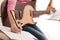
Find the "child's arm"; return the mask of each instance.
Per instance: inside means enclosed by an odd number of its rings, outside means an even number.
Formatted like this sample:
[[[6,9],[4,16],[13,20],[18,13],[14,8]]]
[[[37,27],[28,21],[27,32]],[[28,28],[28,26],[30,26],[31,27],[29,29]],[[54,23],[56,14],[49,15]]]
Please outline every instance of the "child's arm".
[[[12,13],[14,17],[14,11],[13,11],[10,12],[9,10],[8,12],[8,16],[11,26],[11,31],[17,33],[15,32],[20,32],[21,30],[22,29],[18,28],[11,14],[11,12],[13,12]]]
[[[8,12],[10,10],[15,10],[15,8],[17,0],[8,0],[8,5],[7,6],[8,10],[7,8]]]
[[[11,31],[14,32],[19,32],[21,30],[16,26],[15,22],[13,18],[14,17],[15,19],[15,12],[12,10],[15,10],[15,8],[17,0],[8,0],[7,10],[8,14],[8,16],[11,26]],[[12,15],[11,14],[12,11]],[[13,15],[13,17],[11,16]],[[11,11],[11,12],[10,13],[10,11]]]
[[[50,1],[48,5],[47,10],[54,12],[55,12],[55,9],[52,4],[53,4],[53,0],[50,0]]]

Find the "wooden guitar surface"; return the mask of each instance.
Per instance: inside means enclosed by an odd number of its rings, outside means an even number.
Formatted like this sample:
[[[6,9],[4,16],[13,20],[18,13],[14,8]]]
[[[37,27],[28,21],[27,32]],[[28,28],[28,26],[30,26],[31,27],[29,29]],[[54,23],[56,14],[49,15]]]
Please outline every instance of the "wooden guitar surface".
[[[33,17],[31,16],[30,10],[33,9],[29,6],[25,8],[23,12],[23,15],[21,20],[19,20],[20,23],[19,23],[20,27],[24,26],[24,25],[26,25],[26,24],[34,24],[37,23],[33,21]],[[30,8],[31,8],[31,9]]]

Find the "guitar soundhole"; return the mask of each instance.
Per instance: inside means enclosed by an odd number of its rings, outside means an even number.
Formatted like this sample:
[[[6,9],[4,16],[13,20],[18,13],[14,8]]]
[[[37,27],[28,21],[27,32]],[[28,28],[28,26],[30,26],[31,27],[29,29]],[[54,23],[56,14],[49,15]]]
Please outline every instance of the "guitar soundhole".
[[[17,23],[20,24],[20,22]]]
[[[18,24],[21,24],[22,26],[23,23],[18,22]]]

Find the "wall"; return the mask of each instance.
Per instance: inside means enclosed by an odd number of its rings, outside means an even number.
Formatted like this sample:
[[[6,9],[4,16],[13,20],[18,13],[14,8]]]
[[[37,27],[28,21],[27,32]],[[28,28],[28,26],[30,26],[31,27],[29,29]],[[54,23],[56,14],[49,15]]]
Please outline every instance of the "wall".
[[[48,5],[50,0],[37,0],[36,6],[36,10],[46,10],[46,9]],[[52,1],[53,3],[52,2],[53,8],[54,6],[56,10],[59,10],[60,8],[60,0],[54,0]]]

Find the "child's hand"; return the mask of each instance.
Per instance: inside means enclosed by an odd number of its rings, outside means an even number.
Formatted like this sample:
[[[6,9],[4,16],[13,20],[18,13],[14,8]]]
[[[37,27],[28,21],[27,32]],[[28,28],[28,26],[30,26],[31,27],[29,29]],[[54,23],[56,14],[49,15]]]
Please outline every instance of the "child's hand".
[[[22,31],[23,28],[22,27],[20,20],[16,20],[16,22],[18,26],[18,28]]]
[[[12,27],[11,25],[11,32],[18,33],[16,32],[21,32],[23,30],[21,28],[16,26],[17,25],[13,25]]]
[[[47,10],[52,11],[54,13],[55,12],[55,8],[51,6],[48,6]]]

